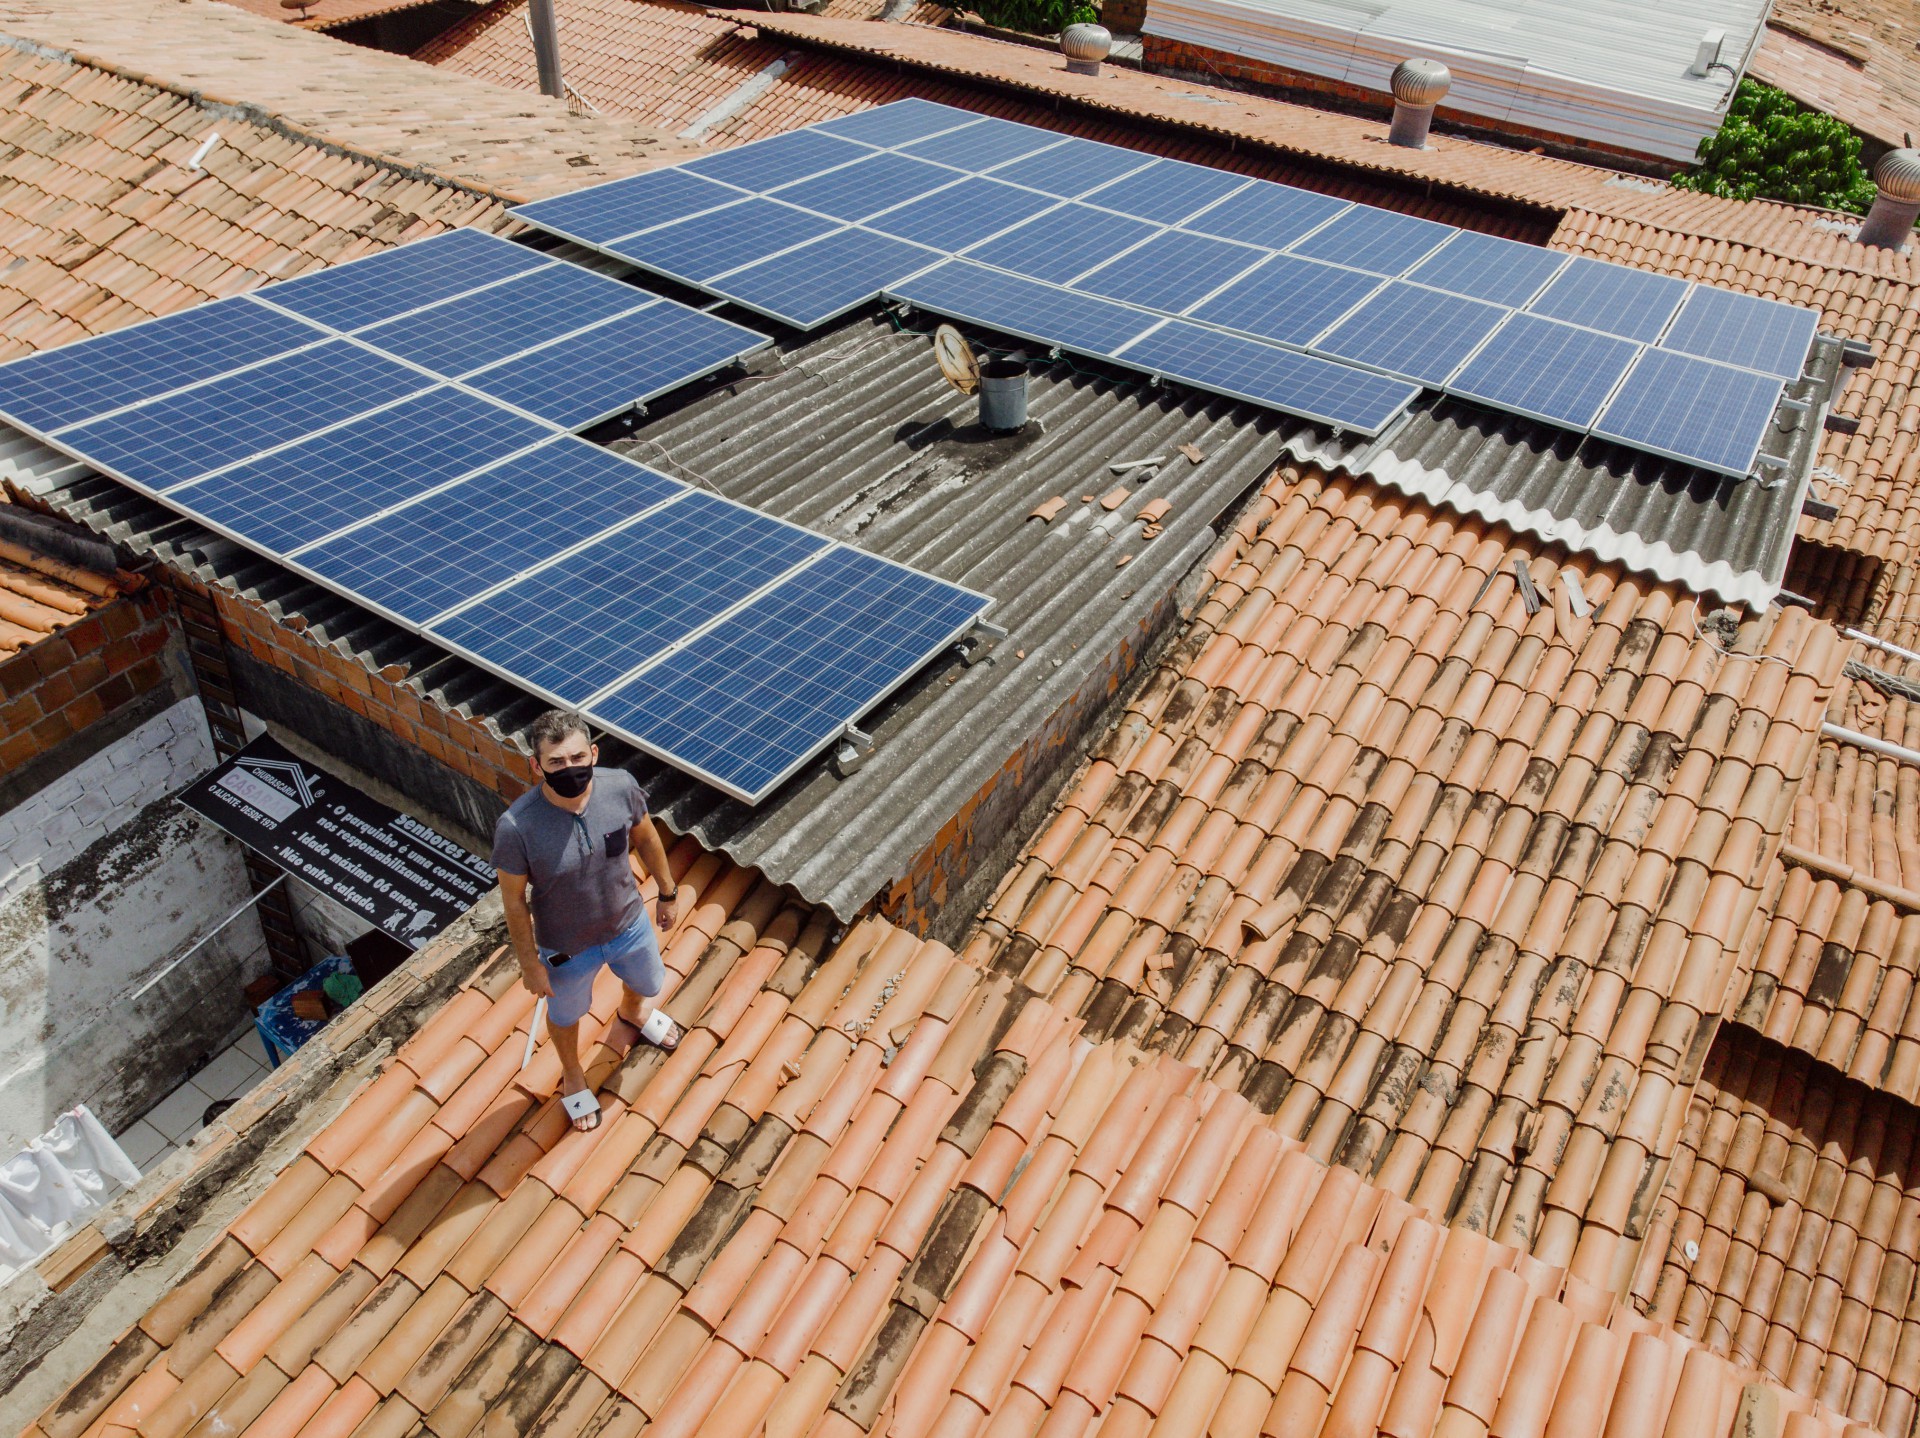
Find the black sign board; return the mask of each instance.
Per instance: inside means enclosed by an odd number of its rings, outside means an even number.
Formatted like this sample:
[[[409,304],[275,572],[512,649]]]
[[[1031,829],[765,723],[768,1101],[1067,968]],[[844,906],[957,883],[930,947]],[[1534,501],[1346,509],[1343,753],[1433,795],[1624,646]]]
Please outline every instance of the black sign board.
[[[265,735],[182,792],[179,800],[279,866],[408,946],[417,949],[496,884],[494,868],[422,825],[298,758]]]

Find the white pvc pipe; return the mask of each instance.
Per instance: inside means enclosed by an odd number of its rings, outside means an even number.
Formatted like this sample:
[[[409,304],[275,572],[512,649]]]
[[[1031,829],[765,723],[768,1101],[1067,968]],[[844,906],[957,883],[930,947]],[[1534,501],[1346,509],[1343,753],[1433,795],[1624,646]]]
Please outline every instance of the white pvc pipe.
[[[1822,723],[1822,736],[1854,745],[1910,765],[1920,766],[1920,751],[1908,748],[1879,739],[1830,723]]]
[[[1842,633],[1848,637],[1876,649],[1895,655],[1912,662],[1920,662],[1920,653],[1906,649],[1851,627],[1842,627]]]

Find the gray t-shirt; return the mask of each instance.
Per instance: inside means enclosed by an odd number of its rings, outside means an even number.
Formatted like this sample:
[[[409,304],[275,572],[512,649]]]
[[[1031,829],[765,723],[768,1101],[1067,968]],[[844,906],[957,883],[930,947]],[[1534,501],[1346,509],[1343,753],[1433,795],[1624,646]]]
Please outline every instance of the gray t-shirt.
[[[496,825],[491,861],[498,870],[530,876],[535,939],[542,948],[574,954],[614,937],[645,911],[628,859],[630,828],[648,813],[645,793],[632,775],[622,770],[596,768],[586,807],[578,816],[547,800],[542,785],[517,798]]]

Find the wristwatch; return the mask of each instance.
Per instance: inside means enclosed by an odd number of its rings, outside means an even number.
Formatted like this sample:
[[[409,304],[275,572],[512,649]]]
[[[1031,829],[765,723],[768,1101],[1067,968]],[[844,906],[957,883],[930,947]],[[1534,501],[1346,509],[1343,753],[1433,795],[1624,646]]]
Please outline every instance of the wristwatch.
[[[657,895],[658,901],[670,903],[677,900],[677,885],[671,893],[661,893]]]

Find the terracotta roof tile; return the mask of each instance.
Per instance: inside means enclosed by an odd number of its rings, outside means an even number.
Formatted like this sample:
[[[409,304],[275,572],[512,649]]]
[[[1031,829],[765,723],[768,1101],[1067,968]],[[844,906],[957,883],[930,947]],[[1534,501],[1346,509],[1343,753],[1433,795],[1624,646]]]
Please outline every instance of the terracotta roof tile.
[[[93,574],[76,568],[17,543],[0,538],[0,661],[27,649],[77,623],[115,599],[135,581]]]
[[[1848,125],[1887,147],[1903,145],[1916,100],[1920,100],[1920,69],[1913,58],[1912,15],[1890,0],[1849,0],[1843,7],[1830,0],[1783,0],[1773,10],[1761,45],[1748,68],[1749,74],[1845,121]]]

